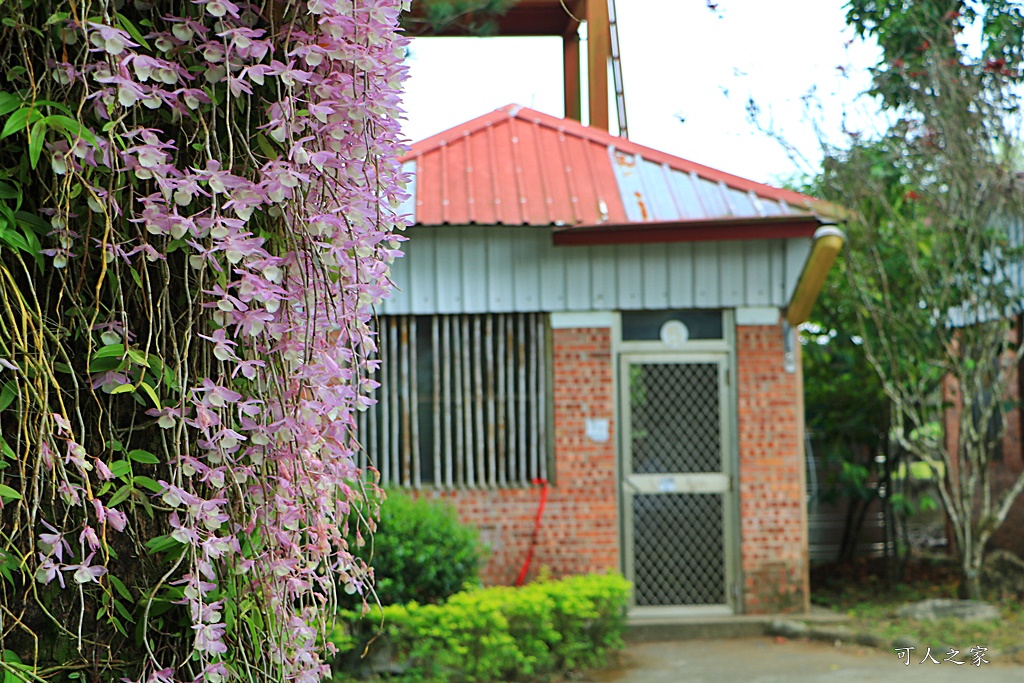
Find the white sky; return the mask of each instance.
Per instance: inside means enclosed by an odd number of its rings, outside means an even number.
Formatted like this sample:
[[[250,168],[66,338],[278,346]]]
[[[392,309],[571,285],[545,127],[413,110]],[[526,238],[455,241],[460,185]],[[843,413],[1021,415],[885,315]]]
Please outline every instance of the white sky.
[[[875,110],[869,98],[854,99],[869,86],[867,68],[877,61],[878,48],[856,41],[844,21],[844,0],[719,0],[717,13],[708,10],[705,0],[618,0],[617,8],[630,140],[763,183],[793,175],[798,170],[781,146],[749,123],[745,106],[751,96],[789,142],[814,164],[821,156],[812,120],[818,120],[829,139],[840,143],[844,111],[849,111],[848,126],[854,129],[874,125],[868,113]],[[403,130],[413,142],[513,102],[562,117],[561,39],[511,38],[423,38],[412,41],[405,101],[408,120]],[[810,117],[802,98],[813,89],[822,108]]]

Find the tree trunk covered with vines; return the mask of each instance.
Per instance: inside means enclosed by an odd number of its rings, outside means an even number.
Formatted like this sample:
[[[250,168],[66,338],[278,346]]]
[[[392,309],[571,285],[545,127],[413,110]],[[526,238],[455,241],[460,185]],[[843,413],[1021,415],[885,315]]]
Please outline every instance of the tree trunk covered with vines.
[[[349,552],[345,536],[371,533],[380,496],[372,473],[356,469],[355,414],[373,401],[373,307],[390,289],[389,268],[402,240],[399,99],[405,41],[397,34],[400,0],[269,0],[253,4],[223,0],[135,2],[25,0],[0,4],[0,505],[0,673],[9,680],[314,681],[328,673],[322,650],[333,621],[337,590],[372,595],[369,569]]]

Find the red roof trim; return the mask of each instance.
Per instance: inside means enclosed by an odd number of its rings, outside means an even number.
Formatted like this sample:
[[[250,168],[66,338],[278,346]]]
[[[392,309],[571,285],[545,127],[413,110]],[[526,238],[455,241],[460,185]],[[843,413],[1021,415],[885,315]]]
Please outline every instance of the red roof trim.
[[[752,191],[760,196],[786,202],[801,207],[807,207],[820,201],[806,195],[770,186],[737,176],[644,146],[568,119],[562,119],[514,104],[510,104],[465,123],[429,137],[412,145],[409,152],[402,158],[402,162],[413,160],[459,139],[509,119],[517,119],[549,128],[570,136],[576,137],[659,163],[664,163],[675,169],[688,173],[693,172],[702,177],[744,191]]]
[[[553,242],[555,246],[589,246],[679,242],[748,240],[798,238],[812,237],[822,221],[815,216],[795,216],[788,216],[745,219],[720,219],[697,221],[596,226],[557,229],[553,231]]]

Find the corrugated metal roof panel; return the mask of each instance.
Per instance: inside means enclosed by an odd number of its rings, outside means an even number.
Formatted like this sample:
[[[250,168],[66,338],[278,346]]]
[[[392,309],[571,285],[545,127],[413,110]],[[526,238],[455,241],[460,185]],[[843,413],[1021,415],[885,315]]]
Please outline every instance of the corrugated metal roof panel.
[[[512,104],[413,145],[404,162],[414,165],[417,178],[411,187],[416,225],[518,225],[580,227],[731,218],[739,219],[809,213],[813,199],[800,194],[760,184],[654,150],[579,124]]]

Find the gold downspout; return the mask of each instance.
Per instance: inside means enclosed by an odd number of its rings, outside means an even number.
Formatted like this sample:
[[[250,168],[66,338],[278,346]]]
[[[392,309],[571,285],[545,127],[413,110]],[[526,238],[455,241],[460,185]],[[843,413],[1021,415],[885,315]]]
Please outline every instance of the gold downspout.
[[[834,225],[826,225],[819,228],[813,235],[814,243],[798,282],[786,314],[786,320],[793,328],[806,321],[821,290],[825,279],[845,240],[845,234]]]

